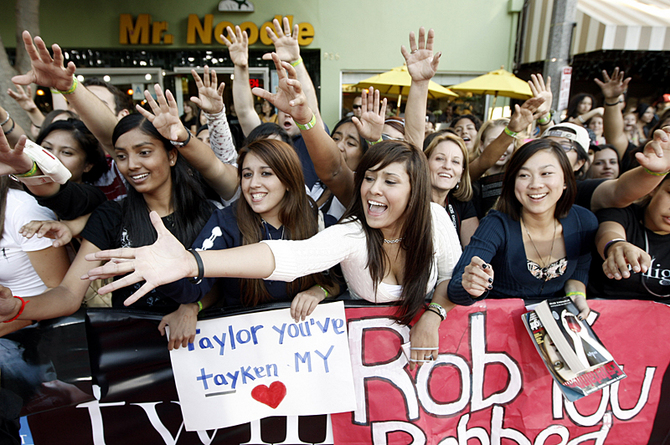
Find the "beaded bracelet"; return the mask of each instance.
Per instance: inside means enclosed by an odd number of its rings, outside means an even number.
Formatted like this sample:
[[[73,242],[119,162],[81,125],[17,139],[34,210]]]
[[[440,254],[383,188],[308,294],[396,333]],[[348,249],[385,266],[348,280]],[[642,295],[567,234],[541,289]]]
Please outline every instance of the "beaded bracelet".
[[[16,316],[8,320],[4,321],[4,323],[9,323],[13,321],[17,320],[24,310],[26,305],[29,300],[25,300],[19,296],[14,296],[14,298],[21,300],[22,304]]]
[[[16,123],[15,123],[14,119],[10,119],[12,120],[12,124],[11,128],[7,131],[5,131],[3,130],[4,135],[6,136],[13,132],[15,128]]]
[[[655,176],[666,176],[670,171],[662,172],[664,173],[659,173],[651,171],[645,167],[643,167],[644,171],[649,174]]]

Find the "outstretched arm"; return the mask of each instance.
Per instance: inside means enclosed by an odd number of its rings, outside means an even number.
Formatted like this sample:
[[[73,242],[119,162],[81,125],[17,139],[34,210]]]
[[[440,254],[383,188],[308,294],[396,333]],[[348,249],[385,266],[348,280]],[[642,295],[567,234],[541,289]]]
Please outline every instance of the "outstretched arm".
[[[193,69],[191,72],[198,88],[199,96],[190,98],[204,112],[207,119],[210,138],[210,147],[217,157],[223,162],[227,164],[236,164],[237,152],[233,143],[233,139],[225,113],[225,108],[223,100],[223,93],[225,86],[223,82],[217,87],[217,76],[214,68],[210,71],[208,66],[205,66],[203,79]]]
[[[16,101],[19,105],[28,115],[33,125],[39,130],[44,120],[44,116],[33,100],[32,95],[32,89],[30,85],[28,85],[25,91],[21,85],[15,84],[16,91],[9,88],[7,92],[10,97]]]
[[[490,168],[497,162],[515,138],[504,131],[500,135],[485,148],[481,155],[471,162],[469,166],[470,177],[472,181],[476,181]],[[507,128],[512,134],[524,132],[532,122],[540,116],[539,108],[546,100],[542,97],[534,97],[521,104],[523,106],[515,105],[515,111],[511,118]]]
[[[27,85],[34,83],[61,91],[67,98],[71,106],[109,154],[115,156],[112,144],[112,134],[117,122],[117,118],[103,102],[82,85],[80,85],[74,76],[75,66],[73,62],[68,62],[67,66],[63,66],[64,58],[61,48],[56,44],[52,45],[54,57],[50,55],[45,43],[40,37],[35,37],[34,42],[29,32],[24,30],[23,35],[24,46],[31,60],[31,71],[23,75],[13,77],[11,81],[18,85]]]
[[[172,141],[189,141],[186,145],[179,148],[179,152],[198,170],[217,193],[225,199],[230,199],[234,194],[239,183],[237,170],[233,165],[223,163],[215,156],[210,147],[189,134],[179,118],[177,104],[169,89],[164,96],[161,86],[157,84],[153,87],[158,101],[154,100],[149,91],[145,91],[145,97],[152,111],[148,111],[138,105],[137,110],[150,121],[163,137]]]
[[[409,40],[411,53],[402,45],[401,52],[406,61],[407,68],[412,80],[407,102],[405,116],[405,140],[421,150],[423,146],[425,131],[425,123],[427,99],[429,83],[436,73],[441,53],[433,54],[434,29],[430,29],[427,34],[427,39],[425,30],[422,26],[419,31],[419,37],[417,42],[414,32],[410,32]]]
[[[591,199],[591,211],[595,212],[604,208],[622,208],[627,206],[651,192],[662,180],[665,174],[670,171],[670,126],[655,132],[651,141],[646,144],[643,152],[635,154],[640,166],[630,170],[621,175],[618,179],[605,181],[596,188]]]
[[[146,281],[143,286],[123,303],[129,306],[157,286],[173,282],[183,278],[200,276],[211,277],[265,278],[270,276],[275,268],[274,256],[269,246],[263,242],[230,249],[202,251],[198,253],[202,260],[203,267],[199,270],[195,255],[188,252],[179,241],[166,229],[157,213],[153,211],[149,215],[159,237],[153,245],[136,248],[119,249],[97,252],[87,256],[87,260],[96,262],[107,259],[115,259],[103,266],[92,269],[85,276],[91,280],[130,273],[131,274],[100,288],[99,293],[107,293],[141,281]],[[123,261],[126,259],[133,259],[133,261]]]
[[[336,144],[328,134],[317,119],[315,125],[309,129],[301,130],[304,140],[318,176],[340,201],[343,205],[347,205],[353,195],[354,183],[353,173],[346,163]],[[282,111],[291,115],[297,123],[304,125],[310,122],[313,116],[316,120],[316,115],[307,104],[307,100],[301,88],[301,84],[296,78],[295,69],[288,63],[280,61],[277,55],[273,54],[279,82],[277,92],[273,94],[260,88],[254,88],[253,93],[262,98],[266,99]]]
[[[531,81],[528,81],[533,97],[541,97],[544,99],[544,103],[538,107],[536,112],[537,116],[537,123],[541,132],[543,132],[553,125],[551,113],[553,98],[551,90],[551,77],[547,77],[546,85],[542,75],[538,73],[539,74],[531,74]]]
[[[292,31],[288,18],[284,16],[283,21],[283,28],[277,19],[273,20],[274,30],[266,26],[266,30],[275,47],[275,52],[282,62],[287,62],[295,67],[296,77],[302,86],[308,105],[314,113],[318,122],[321,120],[315,88],[300,55],[300,48],[298,43],[299,29],[297,24],[294,25]],[[263,55],[263,60],[273,60],[272,53],[267,53]]]
[[[254,108],[253,97],[249,82],[248,55],[248,37],[246,33],[241,30],[239,26],[235,26],[235,32],[227,26],[228,38],[223,35],[221,36],[229,51],[230,57],[234,64],[234,74],[235,78],[232,86],[235,111],[239,120],[243,132],[246,137],[255,127],[261,124],[260,118]]]
[[[624,228],[620,223],[613,221],[602,221],[599,226],[595,241],[598,252],[604,261],[602,266],[604,274],[610,279],[622,280],[630,277],[629,265],[635,273],[646,273],[651,264],[651,258],[648,253],[626,240],[626,233]]]
[[[613,145],[617,151],[620,161],[623,157],[628,147],[628,139],[624,131],[624,124],[622,112],[623,99],[620,99],[627,89],[631,78],[624,79],[624,74],[617,66],[610,77],[605,70],[602,71],[604,82],[594,78],[595,83],[600,87],[604,97],[604,107],[603,122],[604,130],[603,134],[608,144]]]

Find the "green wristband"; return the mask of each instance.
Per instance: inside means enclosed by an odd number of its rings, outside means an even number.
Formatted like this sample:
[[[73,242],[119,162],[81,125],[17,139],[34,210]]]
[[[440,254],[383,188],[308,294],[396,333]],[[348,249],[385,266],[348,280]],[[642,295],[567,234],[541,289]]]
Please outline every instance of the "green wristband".
[[[316,117],[314,114],[309,122],[305,124],[301,124],[296,121],[295,122],[297,127],[301,130],[309,130],[315,126],[316,124]]]

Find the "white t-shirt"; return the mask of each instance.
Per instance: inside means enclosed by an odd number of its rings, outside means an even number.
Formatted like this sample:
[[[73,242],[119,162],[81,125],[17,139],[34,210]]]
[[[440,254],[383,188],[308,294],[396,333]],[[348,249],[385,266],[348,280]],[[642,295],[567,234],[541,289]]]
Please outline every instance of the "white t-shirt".
[[[396,301],[401,297],[402,286],[381,283],[374,293],[374,284],[367,268],[367,248],[365,235],[359,221],[333,225],[308,239],[296,241],[280,240],[264,241],[272,250],[275,261],[275,271],[265,280],[292,281],[299,277],[326,270],[339,263],[352,297],[364,299],[376,303],[386,303]],[[433,235],[433,263],[426,293],[431,292],[437,284],[451,278],[451,273],[462,253],[458,235],[444,208],[431,202],[431,208]]]
[[[34,269],[26,253],[45,249],[51,246],[53,240],[46,238],[39,238],[35,236],[30,240],[19,234],[19,229],[27,223],[33,220],[56,220],[55,214],[50,210],[39,205],[33,197],[23,191],[8,189],[3,235],[0,241],[0,284],[11,289],[14,295],[24,296],[28,297],[38,295],[45,291],[47,287]]]

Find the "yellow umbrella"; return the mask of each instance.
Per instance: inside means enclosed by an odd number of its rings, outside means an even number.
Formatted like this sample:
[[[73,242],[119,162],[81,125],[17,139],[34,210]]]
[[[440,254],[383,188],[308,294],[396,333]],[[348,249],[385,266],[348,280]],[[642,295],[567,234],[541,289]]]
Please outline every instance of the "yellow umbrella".
[[[476,94],[510,97],[516,99],[525,100],[532,97],[532,93],[528,83],[518,78],[513,74],[501,68],[465,82],[450,87],[451,90],[459,92],[469,92]]]
[[[408,96],[411,83],[411,77],[408,72],[405,64],[404,66],[394,68],[391,70],[371,77],[363,80],[354,86],[361,89],[372,87],[379,90],[381,95],[398,95],[398,108],[400,105],[402,96]],[[457,97],[459,96],[446,88],[430,80],[428,94],[428,98]]]
[[[345,93],[355,93],[360,94],[362,91],[362,89],[357,88],[355,84],[342,84],[342,92]]]

